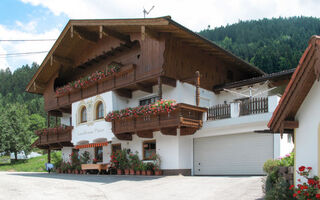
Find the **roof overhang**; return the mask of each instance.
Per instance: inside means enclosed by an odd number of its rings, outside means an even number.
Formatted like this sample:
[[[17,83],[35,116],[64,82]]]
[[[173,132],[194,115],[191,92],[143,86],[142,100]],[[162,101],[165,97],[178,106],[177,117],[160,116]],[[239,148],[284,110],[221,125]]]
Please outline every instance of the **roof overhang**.
[[[74,65],[78,66],[82,64],[73,61],[77,59],[78,52],[85,50],[93,42],[99,41],[104,34],[109,35],[123,41],[130,40],[130,33],[136,33],[146,29],[153,33],[167,33],[174,37],[202,50],[207,53],[217,57],[233,67],[237,67],[251,76],[251,77],[264,75],[264,72],[220,47],[211,41],[203,37],[172,20],[168,15],[167,17],[134,19],[107,19],[85,20],[70,20],[65,27],[51,49],[44,59],[39,68],[26,87],[27,92],[42,94],[48,81],[57,71],[58,66],[54,66],[56,61],[65,64],[65,66]],[[80,37],[74,37],[75,32]]]
[[[268,124],[268,126],[272,131],[277,132],[283,132],[286,130],[291,130],[298,127],[299,122],[295,121],[295,117],[299,109],[314,83],[320,76],[320,36],[312,36],[309,42],[308,46],[303,54],[295,71],[291,78],[291,79],[272,117]]]

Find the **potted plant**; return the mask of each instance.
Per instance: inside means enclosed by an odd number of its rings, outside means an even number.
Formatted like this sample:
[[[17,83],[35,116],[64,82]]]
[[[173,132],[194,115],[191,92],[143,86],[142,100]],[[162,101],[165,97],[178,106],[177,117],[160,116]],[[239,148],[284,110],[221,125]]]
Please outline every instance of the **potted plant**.
[[[153,168],[155,175],[160,176],[158,175],[162,175],[162,170],[160,170],[161,162],[160,155],[158,154],[154,154],[152,158],[153,158],[154,162],[154,168]]]
[[[67,164],[64,162],[61,163],[61,168],[60,166],[62,173],[66,173],[67,171]]]
[[[92,162],[93,160],[93,164],[95,164],[99,161],[95,158],[93,158]]]
[[[71,174],[73,170],[72,171],[72,166],[70,162],[67,162],[67,170],[68,174]]]
[[[154,164],[152,162],[148,162],[147,165],[146,169],[147,167],[147,174],[148,176],[153,175]]]
[[[141,166],[141,175],[146,175],[147,174],[146,170],[147,172],[147,163],[143,163],[142,161]]]
[[[135,154],[131,153],[129,155],[130,172],[130,175],[134,175],[136,170],[137,171],[138,171],[139,163],[140,165],[140,160],[138,154],[138,153],[136,150]]]
[[[117,154],[116,158],[118,162],[117,174],[122,174],[123,170],[126,170],[124,169],[128,168],[128,164],[127,151],[128,150],[124,149],[122,150]],[[128,172],[129,174],[129,171]]]

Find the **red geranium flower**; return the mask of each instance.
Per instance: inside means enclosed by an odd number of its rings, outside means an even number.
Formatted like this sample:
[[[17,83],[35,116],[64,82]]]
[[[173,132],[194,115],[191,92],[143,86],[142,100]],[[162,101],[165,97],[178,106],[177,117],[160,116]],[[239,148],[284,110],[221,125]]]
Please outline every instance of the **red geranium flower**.
[[[316,198],[319,199],[320,199],[320,194],[316,194]]]
[[[291,185],[289,188],[291,191],[294,187],[294,185]]]
[[[293,197],[296,197],[298,195],[295,193],[294,192]]]
[[[299,166],[299,171],[301,172],[305,170],[306,167],[305,166],[301,166],[300,168]]]

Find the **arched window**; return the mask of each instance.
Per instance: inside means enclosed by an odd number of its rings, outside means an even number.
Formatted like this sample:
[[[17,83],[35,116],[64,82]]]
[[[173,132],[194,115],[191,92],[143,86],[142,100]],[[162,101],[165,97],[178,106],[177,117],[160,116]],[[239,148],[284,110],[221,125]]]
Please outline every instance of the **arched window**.
[[[87,122],[87,111],[85,105],[84,107],[82,107],[81,111],[81,115],[80,117],[81,121],[80,119],[81,123]]]
[[[103,104],[101,101],[97,103],[96,110],[96,119],[100,119],[104,118],[104,109]]]

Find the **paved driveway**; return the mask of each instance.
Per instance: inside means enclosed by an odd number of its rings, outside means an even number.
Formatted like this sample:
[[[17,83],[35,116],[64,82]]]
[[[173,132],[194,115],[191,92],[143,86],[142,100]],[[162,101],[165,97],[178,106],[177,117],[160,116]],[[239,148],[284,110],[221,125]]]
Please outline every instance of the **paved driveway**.
[[[56,199],[87,200],[89,199],[98,200],[106,199],[111,200],[122,200],[126,199],[131,200],[158,200],[184,200],[193,199],[200,200],[204,199],[217,200],[251,200],[262,199],[263,194],[261,187],[263,177],[233,177],[211,176],[187,177],[179,176],[157,177],[138,176],[78,175],[52,174],[42,173],[28,173],[6,172],[0,172],[0,200],[10,199],[11,200],[58,200]]]

